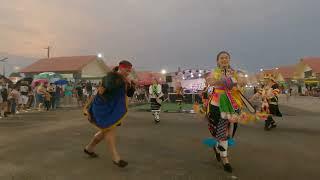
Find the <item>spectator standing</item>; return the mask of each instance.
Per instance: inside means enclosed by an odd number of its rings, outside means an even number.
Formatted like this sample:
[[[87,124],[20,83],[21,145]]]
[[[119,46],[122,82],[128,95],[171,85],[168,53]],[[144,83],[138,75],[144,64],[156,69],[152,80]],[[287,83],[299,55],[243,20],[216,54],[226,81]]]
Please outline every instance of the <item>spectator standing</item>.
[[[9,110],[8,105],[8,90],[6,86],[2,86],[1,91],[1,95],[3,103],[2,104],[1,112],[3,112],[3,116],[6,117],[7,117],[7,114]]]
[[[17,106],[20,94],[18,90],[17,91],[18,87],[16,87],[12,89],[9,96],[9,100],[11,105],[11,114],[15,114],[17,113],[18,115],[19,111],[17,111]]]
[[[59,107],[60,107],[60,100],[62,96],[63,98],[63,91],[61,86],[59,85],[57,85],[55,89],[55,96],[54,94],[55,102],[54,107],[51,107],[55,109]]]
[[[72,102],[73,88],[69,82],[65,87],[64,93],[65,99],[65,105],[70,106]]]
[[[29,99],[28,95],[29,87],[26,85],[21,85],[20,88],[20,94],[21,92],[20,101],[19,105],[20,103],[21,105],[21,110],[26,110],[28,101]]]
[[[46,92],[46,88],[45,88],[44,84],[41,83],[36,89],[36,94],[38,106],[38,110],[41,111],[42,109],[42,108],[44,101],[44,97]]]
[[[81,83],[77,84],[76,89],[75,87],[77,100],[79,106],[82,107],[83,105],[83,98],[84,94],[83,96],[83,90],[81,84],[79,84]]]
[[[50,94],[50,98],[51,98],[49,102],[49,109],[51,107],[53,109],[55,102],[55,85],[52,83],[51,82],[47,88],[47,92]]]
[[[44,95],[44,103],[47,111],[49,111],[51,104],[52,103],[50,103],[52,98],[49,92],[45,92]]]
[[[87,82],[86,86],[86,90],[88,94],[89,99],[92,95],[93,93],[93,88],[91,82],[89,82],[91,81]]]

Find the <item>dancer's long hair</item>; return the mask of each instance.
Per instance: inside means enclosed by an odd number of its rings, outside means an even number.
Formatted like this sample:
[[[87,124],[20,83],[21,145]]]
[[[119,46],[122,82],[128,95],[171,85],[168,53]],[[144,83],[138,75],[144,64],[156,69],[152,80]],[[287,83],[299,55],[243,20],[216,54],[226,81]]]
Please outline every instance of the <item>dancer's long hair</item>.
[[[116,72],[110,72],[105,76],[103,77],[102,82],[102,87],[106,89],[102,95],[102,96],[105,100],[109,100],[118,95],[121,91],[121,90],[125,90],[126,86],[125,88],[126,85],[124,77],[120,74]]]

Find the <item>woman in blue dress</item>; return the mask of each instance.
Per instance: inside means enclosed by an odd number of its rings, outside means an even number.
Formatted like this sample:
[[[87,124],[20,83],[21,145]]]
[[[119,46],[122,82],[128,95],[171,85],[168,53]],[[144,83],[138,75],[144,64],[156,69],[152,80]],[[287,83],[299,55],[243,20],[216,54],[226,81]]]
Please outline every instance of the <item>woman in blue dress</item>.
[[[121,61],[118,66],[113,72],[109,72],[105,77],[103,77],[101,86],[99,87],[97,95],[91,98],[88,103],[85,107],[84,112],[88,117],[88,119],[93,125],[99,129],[99,130],[94,136],[88,145],[84,148],[84,152],[91,157],[96,157],[98,156],[94,151],[95,146],[99,143],[104,139],[105,139],[108,145],[110,151],[112,155],[112,159],[115,165],[121,167],[125,167],[129,163],[121,159],[119,154],[116,148],[116,143],[115,139],[116,133],[116,127],[120,125],[122,120],[124,119],[127,114],[128,109],[127,106],[127,96],[132,97],[134,92],[134,83],[126,79],[130,73],[132,69],[132,64],[127,61]]]

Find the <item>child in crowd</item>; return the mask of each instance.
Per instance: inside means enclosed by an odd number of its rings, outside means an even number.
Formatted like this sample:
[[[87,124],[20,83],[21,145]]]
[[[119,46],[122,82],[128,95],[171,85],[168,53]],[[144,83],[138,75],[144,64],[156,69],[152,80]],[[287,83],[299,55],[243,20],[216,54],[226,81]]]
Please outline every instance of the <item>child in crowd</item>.
[[[49,92],[45,92],[44,96],[45,95],[44,101],[45,105],[47,111],[49,111],[50,107],[51,97],[52,97]]]

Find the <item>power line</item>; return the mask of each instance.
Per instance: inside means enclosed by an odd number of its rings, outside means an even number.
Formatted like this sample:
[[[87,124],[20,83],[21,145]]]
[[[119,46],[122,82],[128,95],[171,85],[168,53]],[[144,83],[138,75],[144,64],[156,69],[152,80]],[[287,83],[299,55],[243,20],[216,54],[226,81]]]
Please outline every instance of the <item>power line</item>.
[[[49,46],[45,48],[43,48],[47,50],[47,58],[50,58],[50,53],[51,47]]]

